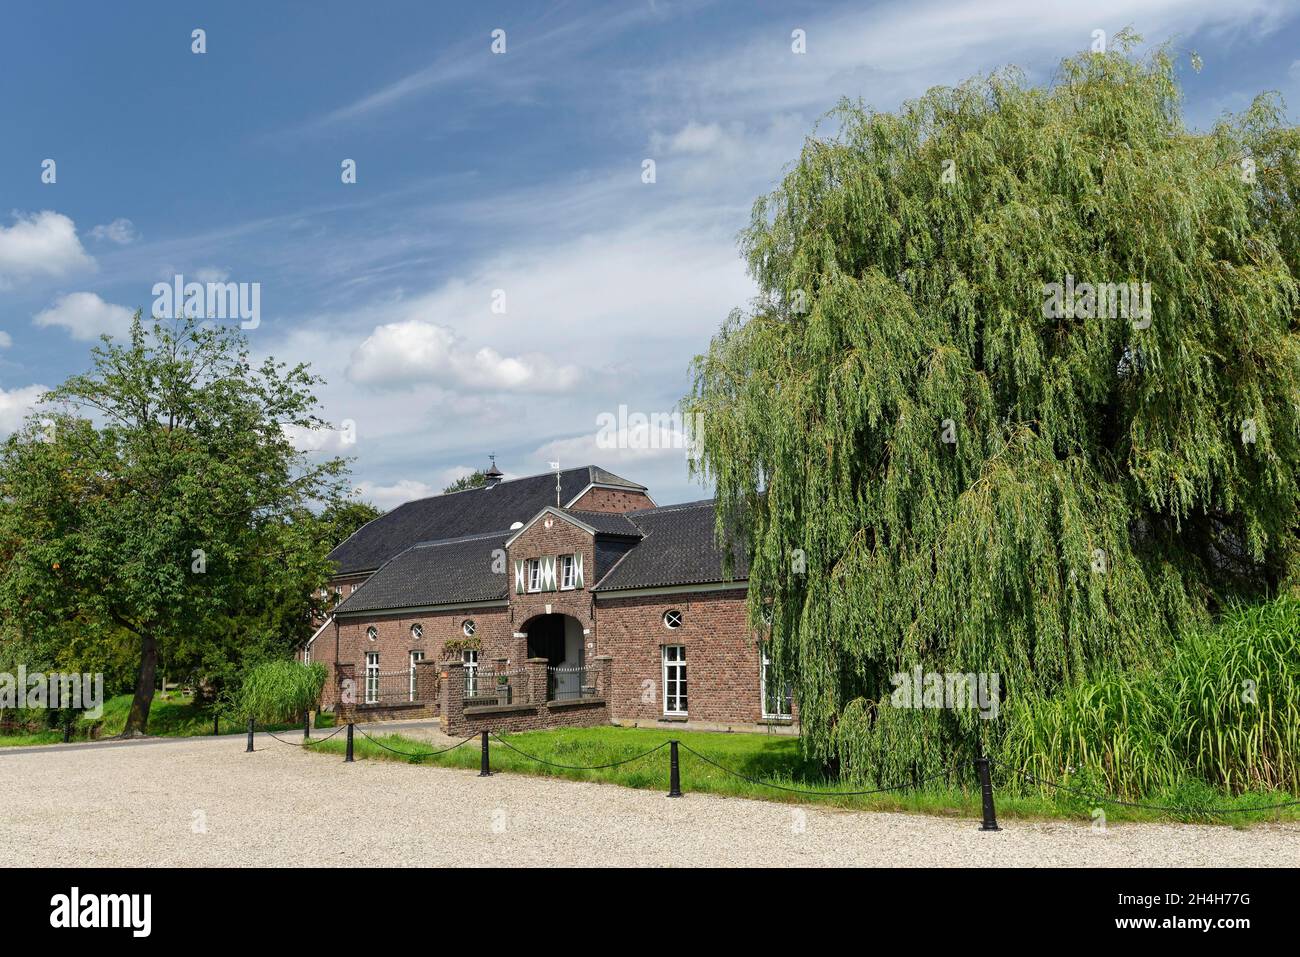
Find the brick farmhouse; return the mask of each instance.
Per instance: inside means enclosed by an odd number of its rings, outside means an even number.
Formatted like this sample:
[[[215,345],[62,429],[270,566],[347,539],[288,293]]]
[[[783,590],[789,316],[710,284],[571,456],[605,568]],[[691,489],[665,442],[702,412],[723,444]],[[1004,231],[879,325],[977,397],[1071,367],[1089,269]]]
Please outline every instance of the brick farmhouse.
[[[596,724],[669,725],[710,730],[789,730],[796,716],[788,686],[769,677],[760,634],[747,622],[747,567],[744,555],[735,555],[728,574],[716,537],[713,501],[657,507],[644,486],[592,465],[505,481],[493,464],[482,486],[405,503],[370,523],[332,550],[334,609],[301,653],[304,660],[326,663],[330,671],[321,704],[358,720],[438,716],[449,733]]]

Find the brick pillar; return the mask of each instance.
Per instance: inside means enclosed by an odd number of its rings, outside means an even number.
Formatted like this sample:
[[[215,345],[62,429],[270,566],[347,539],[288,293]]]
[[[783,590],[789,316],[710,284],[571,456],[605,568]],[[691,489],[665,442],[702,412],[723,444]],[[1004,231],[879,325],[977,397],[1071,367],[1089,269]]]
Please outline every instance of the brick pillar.
[[[548,700],[547,691],[547,674],[548,658],[530,658],[524,663],[528,673],[529,703],[538,706],[544,706]]]
[[[356,705],[363,690],[357,685],[355,674],[355,665],[351,663],[338,663],[336,667],[337,671],[337,696],[338,704],[336,710],[338,724],[356,721]]]
[[[415,664],[415,681],[416,701],[426,705],[434,705],[439,703],[440,690],[439,685],[439,679],[441,668],[438,662],[431,660],[421,660]]]
[[[598,655],[592,659],[593,663],[593,679],[597,689],[597,694],[602,697],[608,702],[612,704],[612,655]]]
[[[464,663],[458,659],[441,662],[439,671],[440,691],[439,717],[441,729],[446,733],[453,734],[463,733],[465,722],[463,711],[464,705]]]

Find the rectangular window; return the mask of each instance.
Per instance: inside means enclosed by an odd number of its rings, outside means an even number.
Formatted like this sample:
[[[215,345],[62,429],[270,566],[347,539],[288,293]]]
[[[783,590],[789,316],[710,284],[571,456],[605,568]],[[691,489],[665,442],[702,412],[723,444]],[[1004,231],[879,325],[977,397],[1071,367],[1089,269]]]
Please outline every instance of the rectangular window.
[[[303,654],[303,664],[311,664],[311,645],[309,644],[305,646]]]
[[[462,659],[464,665],[465,681],[465,697],[473,697],[477,695],[478,650],[463,650]]]
[[[571,554],[560,555],[560,586],[561,590],[572,590],[575,586],[575,555]]]
[[[663,657],[664,714],[669,715],[685,715],[687,711],[687,678],[685,646],[663,646]]]
[[[762,717],[766,719],[792,718],[792,687],[789,682],[769,684],[769,670],[771,663],[769,658],[765,653],[762,658],[761,683]]]
[[[528,587],[528,592],[539,592],[541,589],[541,563],[539,559],[531,559],[526,562]]]
[[[378,704],[379,696],[379,652],[367,652],[365,659],[365,704]]]
[[[412,702],[416,701],[416,664],[424,659],[425,655],[424,651],[410,651],[410,683],[409,700]]]

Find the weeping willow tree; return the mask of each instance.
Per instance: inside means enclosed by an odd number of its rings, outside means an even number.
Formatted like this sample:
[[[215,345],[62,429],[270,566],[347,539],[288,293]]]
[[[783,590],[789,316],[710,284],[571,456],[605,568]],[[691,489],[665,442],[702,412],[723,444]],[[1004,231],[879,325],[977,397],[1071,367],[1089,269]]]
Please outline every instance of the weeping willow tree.
[[[778,189],[758,201],[741,245],[761,294],[747,310],[733,312],[696,364],[684,410],[705,417],[697,472],[716,483],[720,536],[741,540],[749,558],[751,620],[772,619],[772,667],[796,686],[805,748],[863,778],[937,768],[971,752],[978,733],[995,749],[1002,722],[980,720],[978,709],[898,708],[890,704],[900,673],[997,673],[1001,698],[1058,690],[1105,670],[1137,668],[1164,655],[1180,635],[1203,624],[1225,598],[1275,592],[1295,569],[1300,438],[1300,338],[1297,334],[1299,137],[1272,95],[1201,133],[1184,126],[1173,56],[1166,47],[1141,58],[1127,36],[1112,52],[1067,58],[1050,88],[1035,88],[1011,69],[930,93],[887,114],[845,101],[829,117],[833,135],[810,138]]]

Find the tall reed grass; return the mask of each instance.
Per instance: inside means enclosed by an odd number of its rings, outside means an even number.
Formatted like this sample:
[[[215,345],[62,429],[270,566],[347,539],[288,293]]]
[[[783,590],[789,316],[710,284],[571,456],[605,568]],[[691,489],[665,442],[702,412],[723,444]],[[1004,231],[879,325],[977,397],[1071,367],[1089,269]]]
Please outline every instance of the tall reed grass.
[[[1167,657],[1139,671],[1109,674],[1048,695],[1013,696],[1006,706],[1007,732],[1000,744],[1002,764],[1046,779],[1081,781],[1119,797],[1132,799],[1177,791],[1197,782],[1234,794],[1248,791],[1300,793],[1300,601],[1291,598],[1230,609],[1215,628],[1191,637],[1171,648]]]
[[[325,664],[317,662],[305,665],[294,661],[268,661],[253,667],[244,678],[236,703],[236,711],[240,717],[271,723],[298,720],[303,712],[316,708],[327,674]]]

